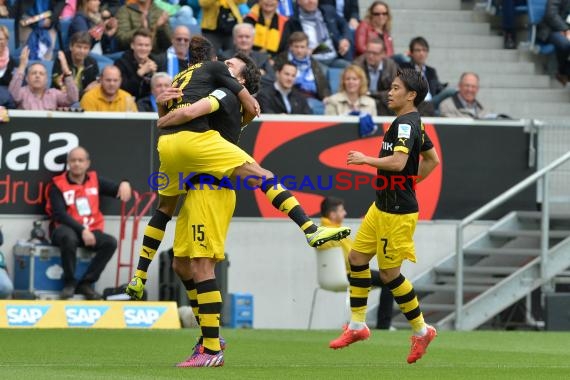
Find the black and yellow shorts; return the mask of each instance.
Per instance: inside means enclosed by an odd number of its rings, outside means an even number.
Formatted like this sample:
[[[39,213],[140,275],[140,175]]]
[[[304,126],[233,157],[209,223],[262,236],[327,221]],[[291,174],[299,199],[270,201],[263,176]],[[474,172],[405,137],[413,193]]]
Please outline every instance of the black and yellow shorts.
[[[159,171],[166,174],[168,182],[164,187],[158,184],[159,194],[165,196],[174,196],[184,194],[186,190],[185,185],[181,179],[185,179],[192,173],[202,173],[209,174],[219,179],[230,176],[235,168],[245,163],[251,163],[256,162],[253,158],[235,145],[222,138],[218,131],[210,130],[202,133],[184,131],[160,136],[158,143],[158,150],[160,162],[160,167]]]
[[[377,255],[378,264],[380,269],[388,269],[401,266],[405,259],[416,263],[415,249],[413,237],[418,218],[418,213],[402,214],[393,214],[384,212],[378,209],[374,202],[367,212],[358,232],[353,247],[354,250],[365,254],[373,255]]]
[[[180,210],[176,223],[175,236],[173,249],[175,257],[204,258],[211,258],[217,261],[225,260],[225,242],[230,222],[235,208],[236,200],[235,190],[214,187],[211,189],[207,187],[201,190],[189,190],[183,205]]]

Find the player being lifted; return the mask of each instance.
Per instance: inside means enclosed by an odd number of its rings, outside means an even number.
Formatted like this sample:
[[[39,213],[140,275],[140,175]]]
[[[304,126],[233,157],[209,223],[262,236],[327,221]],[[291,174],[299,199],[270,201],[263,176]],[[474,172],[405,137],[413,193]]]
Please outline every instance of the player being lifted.
[[[175,126],[164,128],[158,142],[158,149],[161,166],[159,170],[167,175],[171,180],[167,186],[159,190],[159,206],[146,227],[137,268],[135,275],[128,285],[126,291],[133,299],[141,299],[149,266],[163,238],[165,229],[175,210],[178,197],[186,191],[176,180],[180,173],[207,173],[219,179],[230,177],[249,178],[248,183],[261,189],[273,206],[291,218],[303,231],[310,246],[316,247],[328,241],[342,239],[350,234],[350,229],[346,227],[333,228],[317,227],[307,215],[295,197],[285,188],[274,180],[274,174],[257,164],[254,159],[235,145],[223,139],[218,132],[210,129],[207,116],[200,116]],[[258,104],[240,84],[230,74],[225,64],[221,62],[211,61],[215,56],[211,43],[203,37],[194,36],[190,43],[190,51],[191,61],[188,69],[182,72],[173,79],[173,87],[164,94],[170,98],[166,106],[159,107],[159,115],[163,116],[176,109],[187,107],[207,96],[218,87],[225,87],[241,98],[248,119],[259,113]]]

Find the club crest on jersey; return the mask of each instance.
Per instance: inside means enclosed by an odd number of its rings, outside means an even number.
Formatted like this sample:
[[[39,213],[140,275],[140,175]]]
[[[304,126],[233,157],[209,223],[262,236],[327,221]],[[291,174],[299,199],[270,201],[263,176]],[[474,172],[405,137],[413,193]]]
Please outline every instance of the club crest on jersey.
[[[218,89],[215,89],[210,95],[215,97],[215,98],[219,100],[223,99],[226,95],[227,94],[223,91]]]
[[[399,124],[398,127],[398,138],[406,138],[406,139],[410,138],[411,132],[411,125],[407,124]]]

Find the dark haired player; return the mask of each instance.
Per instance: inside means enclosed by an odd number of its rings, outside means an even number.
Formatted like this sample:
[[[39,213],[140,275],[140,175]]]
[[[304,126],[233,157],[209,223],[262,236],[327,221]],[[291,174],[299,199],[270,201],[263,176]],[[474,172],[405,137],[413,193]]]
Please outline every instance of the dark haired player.
[[[349,255],[350,269],[350,288],[351,322],[340,336],[329,343],[330,348],[337,349],[345,347],[355,342],[369,338],[370,331],[365,322],[368,295],[371,284],[371,274],[368,262],[376,255],[380,271],[381,280],[391,291],[402,312],[412,327],[413,332],[411,350],[407,359],[408,364],[414,363],[424,355],[429,344],[437,335],[435,328],[425,323],[412,284],[401,273],[401,265],[405,259],[416,262],[413,235],[418,217],[418,205],[415,194],[415,184],[412,176],[419,176],[416,182],[426,178],[439,163],[439,159],[431,141],[425,131],[416,107],[423,101],[428,90],[427,82],[421,74],[411,69],[403,69],[397,73],[388,95],[388,106],[398,115],[386,133],[378,157],[367,156],[360,152],[352,151],[348,153],[347,163],[354,165],[369,165],[376,168],[380,178],[410,178],[400,186],[392,186],[376,192],[376,199],[367,212],[355,239],[355,243]]]

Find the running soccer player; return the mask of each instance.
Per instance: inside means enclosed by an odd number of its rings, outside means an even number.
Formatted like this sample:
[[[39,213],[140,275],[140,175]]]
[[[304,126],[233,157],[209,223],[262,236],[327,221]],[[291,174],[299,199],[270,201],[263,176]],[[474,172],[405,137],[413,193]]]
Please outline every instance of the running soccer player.
[[[368,296],[371,284],[371,273],[368,262],[376,255],[380,271],[381,280],[390,290],[413,331],[411,350],[407,358],[408,363],[414,363],[424,355],[429,344],[437,335],[435,328],[425,323],[413,285],[401,273],[401,265],[405,259],[416,262],[413,235],[418,217],[418,204],[416,199],[414,177],[399,186],[389,186],[382,190],[376,191],[376,199],[367,212],[355,239],[352,250],[349,255],[350,269],[350,294],[351,316],[350,323],[339,337],[329,343],[330,348],[338,349],[369,338],[370,331],[365,322]],[[421,74],[411,69],[399,70],[388,94],[388,105],[397,115],[384,137],[378,158],[367,156],[357,151],[349,151],[347,161],[348,165],[368,165],[377,169],[380,176],[393,185],[392,178],[419,176],[419,180],[426,178],[439,163],[439,159],[431,141],[425,131],[416,107],[422,102],[428,91],[427,83]]]

